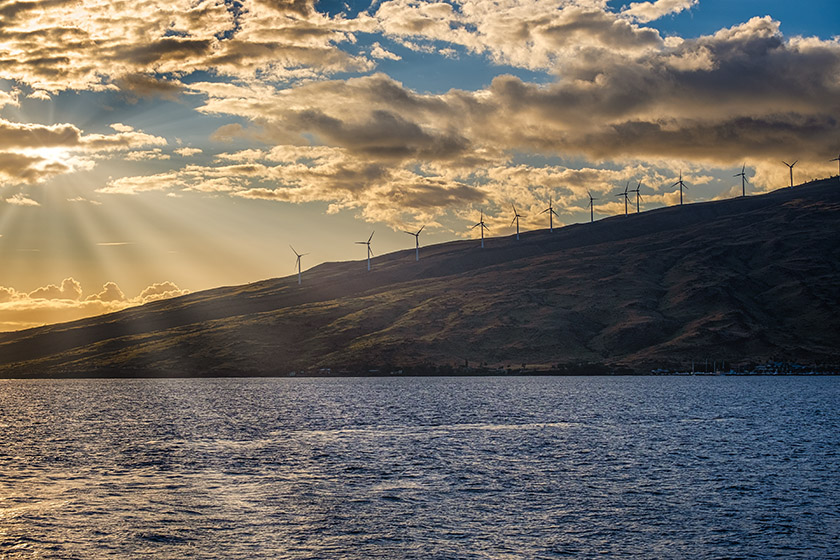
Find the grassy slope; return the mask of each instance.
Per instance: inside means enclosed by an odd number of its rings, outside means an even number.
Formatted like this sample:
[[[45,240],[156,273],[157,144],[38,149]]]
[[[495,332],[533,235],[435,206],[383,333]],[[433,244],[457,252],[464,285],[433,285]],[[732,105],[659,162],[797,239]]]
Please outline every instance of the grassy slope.
[[[505,365],[592,362],[624,365],[640,371],[663,365],[682,366],[694,359],[761,362],[771,358],[840,363],[840,185],[837,179],[760,196],[667,208],[549,231],[526,232],[518,242],[514,237],[488,239],[484,251],[472,240],[421,248],[421,262],[414,262],[414,249],[377,257],[369,274],[363,262],[326,263],[304,273],[304,286],[297,287],[296,276],[207,291],[95,318],[0,335],[0,375],[82,375],[91,373],[208,375],[217,374],[277,374],[308,367],[358,368],[366,365],[483,362]]]

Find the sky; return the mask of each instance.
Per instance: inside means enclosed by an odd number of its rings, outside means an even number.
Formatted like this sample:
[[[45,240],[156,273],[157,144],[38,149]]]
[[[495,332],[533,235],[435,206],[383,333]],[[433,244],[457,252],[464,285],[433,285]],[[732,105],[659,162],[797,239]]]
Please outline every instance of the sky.
[[[781,160],[796,161],[795,182],[836,175],[840,141],[840,4],[834,0],[663,0],[635,2],[596,0],[383,0],[379,1],[243,0],[196,1],[0,0],[0,330],[13,330],[94,315],[188,292],[294,274],[295,256],[289,246],[302,253],[304,270],[324,261],[364,260],[366,247],[354,244],[371,236],[374,254],[412,248],[415,240],[403,232],[424,226],[420,246],[479,235],[471,228],[483,211],[491,236],[511,235],[514,203],[524,230],[547,228],[549,200],[557,213],[554,226],[588,221],[591,191],[596,220],[625,211],[618,192],[641,183],[642,211],[679,203],[679,174],[687,184],[686,203],[739,196],[742,165],[751,195],[787,186],[790,173]]]

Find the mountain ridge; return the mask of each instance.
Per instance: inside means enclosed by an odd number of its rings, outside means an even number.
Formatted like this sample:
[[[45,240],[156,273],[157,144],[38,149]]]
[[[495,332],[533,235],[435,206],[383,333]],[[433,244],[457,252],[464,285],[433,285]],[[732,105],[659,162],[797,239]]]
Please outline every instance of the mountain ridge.
[[[276,375],[326,369],[359,373],[378,368],[444,372],[467,363],[500,367],[569,368],[644,372],[660,367],[685,370],[693,360],[716,359],[735,364],[755,364],[774,359],[840,365],[840,186],[834,178],[762,195],[668,207],[549,230],[526,231],[516,236],[486,238],[486,249],[480,249],[477,240],[459,240],[421,248],[420,262],[414,262],[414,248],[375,257],[369,273],[363,260],[320,264],[304,272],[302,286],[297,286],[297,275],[204,291],[88,319],[0,335],[0,377],[30,377],[112,375]]]

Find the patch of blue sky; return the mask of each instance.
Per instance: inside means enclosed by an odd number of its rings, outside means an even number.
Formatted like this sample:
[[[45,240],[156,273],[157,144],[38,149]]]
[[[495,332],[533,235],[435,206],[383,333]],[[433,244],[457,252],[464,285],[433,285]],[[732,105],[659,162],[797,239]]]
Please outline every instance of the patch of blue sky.
[[[354,18],[360,13],[368,10],[373,3],[369,0],[316,0],[315,7],[317,11],[333,17],[342,14],[349,18]]]
[[[685,38],[694,38],[705,35],[710,35],[723,28],[728,28],[748,21],[754,17],[770,16],[775,20],[781,22],[781,31],[786,36],[816,36],[826,40],[837,37],[840,32],[840,3],[836,0],[811,0],[795,2],[788,0],[701,0],[695,6],[678,14],[668,15],[648,24],[660,30],[664,36],[676,35]],[[612,0],[607,4],[616,12],[631,2],[620,0]]]

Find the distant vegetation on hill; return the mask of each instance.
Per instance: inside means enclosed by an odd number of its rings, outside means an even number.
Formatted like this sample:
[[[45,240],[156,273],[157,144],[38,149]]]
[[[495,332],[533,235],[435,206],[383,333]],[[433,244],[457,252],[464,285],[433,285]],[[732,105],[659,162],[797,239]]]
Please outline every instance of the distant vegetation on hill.
[[[164,375],[181,376],[376,373],[465,373],[478,366],[509,371],[552,368],[563,373],[649,372],[654,369],[685,370],[710,362],[740,369],[772,361],[833,368],[840,363],[840,182],[836,178],[759,196],[665,208],[582,224],[500,238],[487,238],[484,250],[475,239],[420,248],[420,262],[415,262],[415,248],[374,258],[370,273],[363,261],[324,264],[303,272],[301,287],[294,276],[202,292],[86,320],[0,335],[0,376]]]

